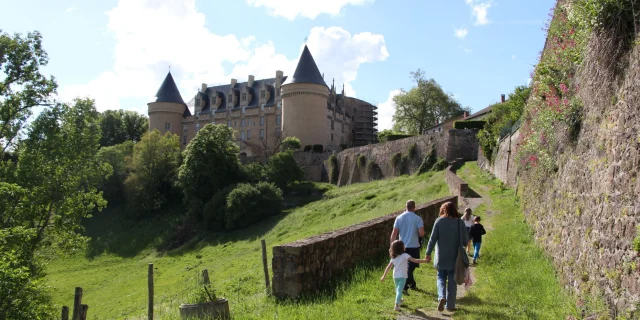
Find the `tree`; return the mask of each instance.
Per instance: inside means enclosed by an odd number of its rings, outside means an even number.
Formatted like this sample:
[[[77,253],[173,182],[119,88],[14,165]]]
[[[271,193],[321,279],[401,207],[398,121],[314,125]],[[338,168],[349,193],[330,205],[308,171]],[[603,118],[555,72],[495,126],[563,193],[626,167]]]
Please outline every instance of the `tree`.
[[[132,141],[127,141],[113,146],[99,148],[98,155],[99,160],[110,165],[113,171],[113,173],[107,178],[105,178],[100,188],[103,192],[106,199],[117,201],[124,199],[124,183],[129,173],[133,154],[134,144]]]
[[[240,176],[239,147],[232,142],[233,130],[225,125],[208,124],[201,128],[189,144],[184,152],[184,161],[179,170],[178,179],[187,201],[198,200],[204,203],[210,199],[213,193],[237,181]]]
[[[26,37],[16,34],[12,36],[0,30],[0,151],[4,152],[15,145],[18,136],[32,113],[32,107],[51,104],[50,95],[55,92],[57,85],[53,77],[47,78],[40,73],[40,67],[48,65],[48,57],[41,44],[42,37],[39,32],[28,33]]]
[[[416,86],[407,92],[403,90],[400,94],[396,95],[393,99],[396,106],[396,111],[393,117],[394,123],[393,129],[411,134],[422,134],[424,130],[443,121],[461,114],[465,111],[453,97],[452,95],[445,93],[439,84],[433,79],[425,79],[425,72],[419,69],[411,74],[412,79],[416,82]]]
[[[279,188],[283,189],[293,182],[302,180],[304,174],[302,170],[294,159],[293,152],[289,150],[289,151],[280,152],[269,159],[266,172],[268,181],[275,183]]]
[[[142,135],[148,131],[148,118],[143,115],[133,111],[127,111],[120,109],[122,110],[107,110],[101,114],[101,121],[102,137],[100,141],[101,146],[111,146],[122,143],[126,141],[136,142],[141,140]]]
[[[283,139],[282,144],[282,149],[283,151],[290,150],[297,150],[301,148],[301,144],[300,140],[296,137],[292,136],[290,136]]]
[[[154,130],[145,134],[139,142],[135,144],[130,169],[130,174],[125,181],[125,188],[128,200],[135,208],[141,211],[140,213],[147,213],[160,208],[169,200],[173,193],[177,177],[177,171],[180,165],[181,157],[179,139],[177,135],[167,132],[163,137],[158,130]]]
[[[81,220],[90,216],[93,211],[102,209],[106,204],[96,187],[101,179],[110,174],[110,167],[101,163],[96,156],[100,135],[98,116],[92,99],[76,99],[73,106],[58,104],[42,112],[32,123],[27,137],[21,144],[21,151],[17,162],[3,162],[2,166],[14,169],[4,171],[0,186],[0,292],[4,292],[0,304],[0,319],[22,319],[51,318],[47,305],[51,301],[44,287],[44,274],[40,256],[35,253],[41,249],[75,249],[87,240],[79,234]]]

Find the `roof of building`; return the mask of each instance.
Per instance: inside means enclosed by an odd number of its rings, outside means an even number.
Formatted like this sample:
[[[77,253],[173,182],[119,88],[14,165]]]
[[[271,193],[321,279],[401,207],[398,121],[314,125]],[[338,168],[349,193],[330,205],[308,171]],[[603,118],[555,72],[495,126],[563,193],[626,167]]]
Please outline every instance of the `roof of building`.
[[[186,105],[182,98],[174,80],[170,72],[169,71],[156,94],[156,102],[164,102],[184,104]]]
[[[477,112],[473,114],[472,114],[465,119],[466,120],[472,119],[483,115],[492,111],[492,107],[493,107],[492,105],[487,107],[483,109],[482,109]]]
[[[270,78],[268,79],[254,80],[252,86],[248,86],[248,82],[237,83],[232,88],[230,84],[208,87],[206,92],[198,92],[199,97],[204,100],[204,105],[200,113],[203,114],[211,113],[211,95],[215,92],[221,100],[220,106],[213,112],[223,112],[228,109],[226,96],[229,91],[232,90],[238,95],[246,87],[251,94],[251,99],[245,108],[253,108],[260,107],[260,98],[259,93],[263,84],[269,93],[269,99],[266,101],[265,106],[271,106],[275,105],[275,88],[276,78]],[[230,110],[241,108],[239,102]],[[287,75],[282,78],[283,83],[287,79]]]
[[[303,83],[307,83],[316,84],[320,85],[327,86],[315,62],[313,57],[310,52],[307,46],[305,45],[297,66],[295,71],[292,77],[284,84]]]

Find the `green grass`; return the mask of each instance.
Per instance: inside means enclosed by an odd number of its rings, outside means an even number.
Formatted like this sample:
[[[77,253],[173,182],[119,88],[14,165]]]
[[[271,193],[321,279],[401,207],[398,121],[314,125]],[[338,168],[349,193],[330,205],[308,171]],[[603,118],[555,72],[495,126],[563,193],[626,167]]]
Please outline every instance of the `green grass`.
[[[215,233],[197,241],[193,241],[176,250],[165,252],[159,250],[178,222],[174,217],[181,208],[170,208],[166,214],[142,221],[131,221],[120,208],[110,208],[86,221],[87,235],[93,237],[86,252],[52,261],[48,268],[48,280],[57,306],[72,306],[74,287],[78,286],[84,289],[83,303],[89,304],[89,319],[134,319],[145,318],[147,301],[147,264],[153,262],[155,269],[155,313],[157,319],[173,319],[178,317],[178,307],[193,290],[200,270],[207,268],[217,295],[229,299],[233,319],[252,318],[310,319],[327,318],[372,318],[394,316],[388,307],[392,302],[392,283],[378,281],[384,265],[384,259],[362,264],[341,278],[330,292],[295,301],[279,302],[265,294],[260,245],[260,239],[265,239],[269,247],[358,223],[402,209],[406,200],[412,198],[421,203],[448,195],[443,175],[439,172],[360,184],[340,188],[321,186],[329,189],[321,200],[290,209],[283,214],[246,229],[230,233]]]
[[[456,319],[564,319],[570,314],[575,314],[575,304],[567,291],[563,290],[551,262],[534,240],[532,229],[526,224],[513,190],[502,187],[499,182],[480,170],[475,163],[467,163],[458,171],[458,175],[469,183],[470,187],[491,201],[483,204],[475,210],[474,214],[481,215],[488,234],[483,238],[480,261],[474,271],[477,279],[467,296],[460,300],[460,311],[456,313]]]

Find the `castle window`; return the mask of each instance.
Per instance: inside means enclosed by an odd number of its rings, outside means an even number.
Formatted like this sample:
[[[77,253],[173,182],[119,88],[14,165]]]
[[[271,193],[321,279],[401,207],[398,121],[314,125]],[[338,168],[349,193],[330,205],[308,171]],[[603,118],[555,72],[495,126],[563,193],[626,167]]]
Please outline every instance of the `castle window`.
[[[186,134],[187,130],[187,125],[183,125],[183,132],[185,132]]]
[[[227,122],[227,126],[230,127],[232,126],[231,120],[228,120]]]
[[[282,101],[278,101],[277,104],[277,108],[281,108],[282,106]]]
[[[281,123],[281,115],[276,115],[276,125],[280,125]]]
[[[183,135],[183,145],[186,145],[187,143],[187,136],[185,135]]]
[[[201,99],[197,98],[195,100],[195,105],[196,107],[200,107],[200,100]]]
[[[264,139],[264,129],[260,129],[259,133],[259,137],[260,139]]]
[[[247,93],[242,93],[242,101],[246,101],[247,99]]]
[[[229,94],[228,97],[228,102],[231,103],[232,103],[233,99],[233,95],[231,94]]]
[[[247,130],[246,137],[247,135],[247,140],[250,140],[251,138],[251,130]]]
[[[265,117],[263,116],[261,117],[260,118],[260,126],[264,126],[265,122]]]
[[[241,141],[244,141],[245,139],[245,131],[241,131]]]
[[[171,123],[165,123],[165,130],[171,130]]]
[[[242,109],[242,114],[246,113],[245,106],[243,106]]]
[[[200,124],[198,123],[196,123],[195,126],[195,131],[198,132],[200,128]]]
[[[245,127],[245,119],[241,119],[241,127]]]
[[[266,96],[266,92],[265,90],[261,90],[261,92],[260,97],[264,99]]]
[[[334,136],[332,132],[331,134],[331,140],[333,143],[334,140]]]
[[[331,130],[334,130],[334,121],[331,121]]]

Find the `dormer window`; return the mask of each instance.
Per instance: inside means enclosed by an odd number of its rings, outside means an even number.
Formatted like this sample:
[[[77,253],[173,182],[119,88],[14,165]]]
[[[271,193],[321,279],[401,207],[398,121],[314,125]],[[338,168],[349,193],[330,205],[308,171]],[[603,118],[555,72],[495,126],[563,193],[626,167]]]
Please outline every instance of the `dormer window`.
[[[195,105],[196,107],[200,107],[200,99],[198,96],[195,100]]]
[[[260,96],[262,99],[266,98],[266,90],[261,90]]]
[[[247,94],[248,93],[244,92],[242,94],[242,101],[246,101],[247,99]]]
[[[232,94],[228,94],[228,102],[231,103],[233,102],[233,96]]]

